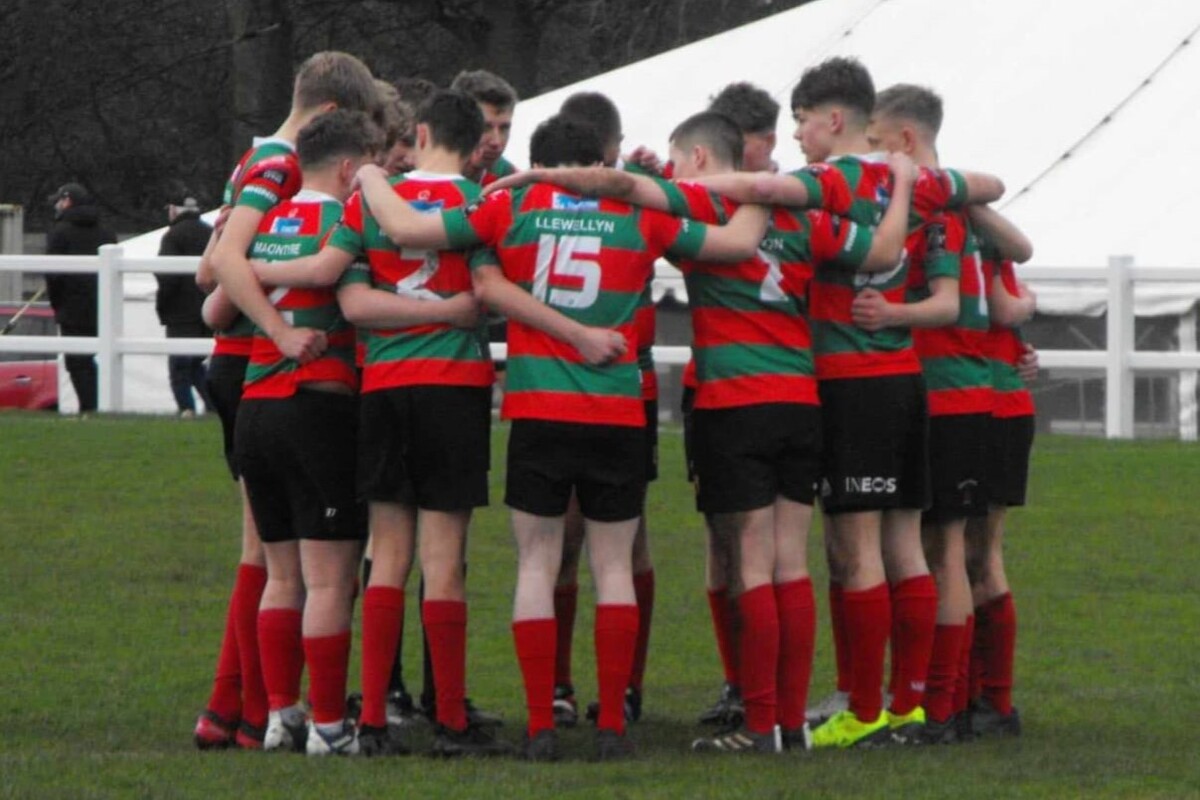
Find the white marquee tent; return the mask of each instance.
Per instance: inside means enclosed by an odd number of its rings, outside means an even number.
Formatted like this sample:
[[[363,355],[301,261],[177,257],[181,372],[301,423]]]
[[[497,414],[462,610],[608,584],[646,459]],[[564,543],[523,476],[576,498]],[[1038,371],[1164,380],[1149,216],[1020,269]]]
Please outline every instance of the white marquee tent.
[[[783,105],[775,157],[784,170],[801,166],[802,156],[791,138],[790,91],[805,68],[833,55],[854,55],[868,65],[879,89],[897,81],[928,85],[943,95],[947,115],[939,143],[944,164],[993,172],[1005,179],[1009,192],[999,206],[1028,232],[1035,244],[1034,265],[1097,267],[1113,255],[1132,255],[1138,263],[1156,266],[1198,266],[1200,257],[1188,219],[1200,216],[1200,197],[1191,190],[1189,177],[1200,170],[1200,41],[1188,44],[1200,30],[1200,4],[1193,0],[1001,0],[819,0],[734,30],[525,101],[519,104],[507,156],[521,167],[527,163],[529,134],[573,92],[585,90],[606,92],[622,111],[626,147],[642,143],[664,152],[669,131],[679,121],[706,106],[708,98],[729,82],[746,80],[769,90]],[[1048,313],[1097,315],[1104,311],[1104,295],[1101,287],[1057,284],[1037,286],[1041,309]],[[1200,297],[1200,284],[1158,284],[1137,288],[1136,306],[1141,315],[1178,315],[1190,309]],[[125,243],[147,256],[156,252],[160,230]],[[128,289],[144,298],[153,284],[133,283]]]

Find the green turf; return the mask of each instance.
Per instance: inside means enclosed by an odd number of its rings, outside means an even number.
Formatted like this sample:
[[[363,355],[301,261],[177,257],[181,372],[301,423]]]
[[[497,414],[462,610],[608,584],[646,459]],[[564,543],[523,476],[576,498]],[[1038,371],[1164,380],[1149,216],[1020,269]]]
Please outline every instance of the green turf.
[[[1200,796],[1200,769],[1190,723],[1200,717],[1200,662],[1194,642],[1200,628],[1200,550],[1194,544],[1200,453],[1194,445],[1044,438],[1036,445],[1031,506],[1012,515],[1009,560],[1020,620],[1016,694],[1027,729],[1021,740],[942,748],[741,759],[695,757],[686,752],[695,716],[714,696],[720,677],[702,589],[703,533],[682,476],[679,432],[667,429],[662,438],[663,477],[650,491],[650,518],[658,591],[644,720],[632,730],[642,758],[621,766],[586,764],[590,741],[586,728],[567,733],[568,764],[527,765],[512,761],[441,763],[418,757],[387,760],[322,760],[240,753],[199,754],[191,747],[190,729],[206,698],[237,554],[238,500],[218,454],[218,428],[213,421],[88,418],[0,415],[0,728],[0,797],[58,797],[599,797],[1170,797]],[[506,715],[505,735],[515,741],[523,718],[521,687],[508,625],[515,560],[502,505],[504,428],[497,427],[492,507],[477,515],[470,548],[469,691],[480,705]],[[818,543],[810,543],[821,608],[813,697],[830,689],[832,668]],[[583,702],[594,697],[590,604],[583,601],[576,636],[575,678]],[[419,685],[419,654],[411,605],[406,633],[407,674]]]

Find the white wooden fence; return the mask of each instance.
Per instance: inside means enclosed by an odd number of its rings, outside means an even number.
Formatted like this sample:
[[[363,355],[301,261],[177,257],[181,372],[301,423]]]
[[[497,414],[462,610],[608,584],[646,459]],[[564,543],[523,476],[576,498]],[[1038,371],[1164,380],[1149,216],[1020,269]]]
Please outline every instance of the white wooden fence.
[[[123,358],[132,354],[207,355],[212,347],[211,339],[177,339],[125,336],[123,318],[124,276],[130,273],[194,273],[199,259],[192,257],[126,258],[120,245],[107,245],[95,256],[0,256],[0,272],[65,273],[99,273],[98,337],[0,336],[0,352],[96,354],[98,365],[98,406],[101,411],[122,412]],[[1132,438],[1134,430],[1134,372],[1139,371],[1194,372],[1200,369],[1200,352],[1152,352],[1135,350],[1133,292],[1133,282],[1200,282],[1200,269],[1137,267],[1130,256],[1112,257],[1107,267],[1083,268],[1022,267],[1021,279],[1032,282],[1055,281],[1100,283],[1107,286],[1107,350],[1041,350],[1040,362],[1044,369],[1102,371],[1106,377],[1105,434],[1110,438]],[[690,355],[688,347],[654,347],[657,362],[665,364],[684,364]],[[503,357],[506,348],[502,345],[492,345],[494,357]],[[678,280],[674,271],[663,274],[663,280]]]

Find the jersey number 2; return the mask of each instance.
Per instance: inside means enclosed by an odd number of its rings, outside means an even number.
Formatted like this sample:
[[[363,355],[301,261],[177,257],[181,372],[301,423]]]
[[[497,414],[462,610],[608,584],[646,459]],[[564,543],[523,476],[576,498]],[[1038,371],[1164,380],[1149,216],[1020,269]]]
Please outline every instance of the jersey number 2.
[[[544,233],[539,238],[532,293],[537,299],[557,307],[572,309],[584,309],[593,305],[598,298],[601,280],[601,270],[598,260],[601,250],[601,238],[593,236],[569,236],[557,237]],[[564,277],[577,279],[582,282],[579,288],[550,288],[551,277],[559,278]]]

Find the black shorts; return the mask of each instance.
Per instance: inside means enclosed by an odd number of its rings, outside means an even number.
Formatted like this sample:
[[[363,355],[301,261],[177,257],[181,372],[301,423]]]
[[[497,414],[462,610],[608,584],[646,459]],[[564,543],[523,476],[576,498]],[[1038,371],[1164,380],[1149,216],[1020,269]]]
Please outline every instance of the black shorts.
[[[931,417],[929,421],[929,453],[932,496],[930,508],[924,513],[924,520],[933,523],[986,516],[988,501],[987,473],[991,415],[983,413]]]
[[[226,461],[233,478],[237,480],[240,475],[234,455],[234,440],[238,408],[241,398],[247,365],[249,360],[248,356],[213,355],[209,363],[206,378],[207,388],[215,410],[221,422],[223,435],[223,450]]]
[[[544,517],[555,517],[564,515],[573,489],[576,493],[583,517],[599,522],[618,522],[636,518],[642,514],[646,488],[645,430],[640,427],[564,423],[539,420],[520,419],[513,421],[508,445],[506,503],[511,508]]]
[[[464,511],[487,505],[490,456],[491,387],[421,385],[367,392],[361,396],[358,450],[358,496],[365,501],[397,502],[410,507],[439,511]]]
[[[646,482],[656,481],[658,477],[658,404],[657,400],[645,400],[644,404],[646,420],[645,434],[646,462]]]
[[[694,484],[696,480],[694,430],[693,414],[696,393],[694,388],[685,386],[682,391],[681,400],[681,416],[683,428],[683,447],[687,480]]]
[[[360,505],[355,500],[355,460],[357,417],[357,401],[355,396],[302,389],[290,398],[244,400],[238,413],[235,451],[259,533],[265,544],[303,539],[360,541],[365,533]]]
[[[826,514],[893,509],[926,509],[931,501],[928,456],[928,421],[925,385],[921,374],[829,380],[819,382],[823,425],[824,464],[821,485],[822,506]]]
[[[1016,417],[992,418],[989,428],[988,483],[990,505],[1008,507],[1025,505],[1029,471],[1030,456],[1035,433],[1035,418],[1031,415]]]
[[[697,409],[693,412],[694,450],[698,483],[697,508],[704,513],[730,513],[748,511],[772,505],[778,496],[810,506],[814,501],[816,485],[821,473],[821,412],[819,406],[794,403],[772,403],[724,409]]]

